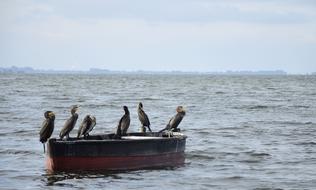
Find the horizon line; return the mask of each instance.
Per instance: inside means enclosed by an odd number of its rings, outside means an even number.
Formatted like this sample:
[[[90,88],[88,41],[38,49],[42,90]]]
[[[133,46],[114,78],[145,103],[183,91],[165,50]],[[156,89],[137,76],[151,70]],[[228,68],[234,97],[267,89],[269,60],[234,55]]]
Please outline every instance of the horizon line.
[[[76,73],[80,73],[84,74],[85,73],[89,74],[93,73],[95,74],[118,73],[149,73],[155,74],[155,73],[159,74],[160,73],[165,74],[163,73],[168,73],[173,74],[171,73],[196,74],[221,74],[225,75],[230,74],[234,75],[243,74],[255,74],[270,75],[268,74],[275,75],[314,75],[316,74],[315,70],[307,73],[290,73],[285,71],[281,69],[269,70],[235,70],[213,71],[194,71],[172,70],[144,70],[140,69],[134,70],[115,70],[107,69],[92,67],[86,70],[87,69],[42,69],[34,68],[30,66],[25,66],[21,67],[15,66],[10,66],[8,67],[0,67],[0,73],[56,73]]]

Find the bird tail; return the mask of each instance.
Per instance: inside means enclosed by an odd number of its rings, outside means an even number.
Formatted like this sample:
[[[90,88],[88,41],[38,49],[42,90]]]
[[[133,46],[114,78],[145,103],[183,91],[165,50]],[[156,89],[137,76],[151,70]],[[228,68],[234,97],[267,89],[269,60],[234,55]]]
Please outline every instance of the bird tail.
[[[157,132],[160,133],[166,130],[167,129],[163,129],[159,131]]]
[[[148,127],[149,131],[152,132],[151,128],[150,127],[149,125]]]
[[[81,132],[79,131],[77,135],[77,139],[78,138],[81,136]]]
[[[159,133],[163,132],[163,131],[167,130],[167,127],[163,129],[158,132]]]
[[[159,131],[158,133],[160,133],[166,130],[170,129],[170,125],[168,123],[165,128]]]
[[[41,143],[43,144],[43,149],[45,154],[45,143]]]

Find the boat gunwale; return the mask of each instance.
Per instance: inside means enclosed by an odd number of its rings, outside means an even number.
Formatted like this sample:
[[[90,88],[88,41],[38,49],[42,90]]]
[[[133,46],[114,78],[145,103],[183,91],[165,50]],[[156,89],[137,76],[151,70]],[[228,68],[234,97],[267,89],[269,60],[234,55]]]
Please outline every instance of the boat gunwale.
[[[75,144],[80,143],[78,144],[93,143],[120,143],[125,142],[123,143],[134,142],[140,142],[157,141],[161,141],[180,140],[184,140],[188,137],[187,136],[183,134],[181,135],[175,135],[171,137],[154,138],[150,139],[151,138],[145,139],[99,139],[101,140],[96,139],[72,138],[69,140],[63,140],[55,138],[51,138],[49,139],[49,143],[64,144]],[[99,134],[97,135],[90,135],[93,136],[104,136],[104,134]],[[126,135],[129,136],[133,136],[130,134]],[[141,133],[136,133],[138,134],[140,134]],[[135,133],[131,133],[134,134],[136,134]],[[110,134],[105,134],[108,135]]]

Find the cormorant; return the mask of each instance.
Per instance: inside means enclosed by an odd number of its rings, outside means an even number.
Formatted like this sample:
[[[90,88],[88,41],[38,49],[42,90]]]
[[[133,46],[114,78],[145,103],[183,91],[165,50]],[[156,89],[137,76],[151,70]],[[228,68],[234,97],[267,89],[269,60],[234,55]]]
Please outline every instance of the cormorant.
[[[71,117],[65,122],[64,126],[61,131],[59,135],[60,139],[64,139],[63,138],[65,135],[68,140],[69,138],[69,134],[70,132],[74,127],[78,118],[78,114],[75,112],[78,110],[79,106],[75,105],[73,107],[72,105],[70,112],[71,110]]]
[[[120,120],[118,126],[117,125],[117,130],[116,135],[119,136],[126,135],[128,129],[130,124],[130,114],[127,106],[123,106],[123,108],[125,112],[125,113]]]
[[[85,136],[83,137],[89,136],[89,132],[91,132],[93,128],[96,124],[96,118],[93,116],[87,115],[82,122],[78,131],[78,133],[77,138],[78,138],[83,135]]]
[[[44,152],[45,154],[45,144],[52,134],[54,129],[54,125],[55,115],[52,111],[46,111],[44,114],[45,119],[42,124],[42,127],[39,133],[40,135],[40,142],[43,143]]]
[[[144,112],[142,103],[140,102],[138,106],[138,117],[142,125],[142,132],[146,132],[146,128],[144,127],[148,127],[149,131],[152,132],[151,128],[150,127],[150,122],[148,117],[146,113]]]
[[[178,131],[177,126],[178,128],[178,126],[182,120],[186,113],[186,112],[182,106],[178,106],[176,110],[177,112],[177,114],[170,119],[168,124],[167,124],[165,128],[158,132],[162,132],[166,130]]]
[[[87,132],[88,136],[89,134],[93,129],[96,125],[96,118],[94,116],[90,116],[92,122],[90,127]]]

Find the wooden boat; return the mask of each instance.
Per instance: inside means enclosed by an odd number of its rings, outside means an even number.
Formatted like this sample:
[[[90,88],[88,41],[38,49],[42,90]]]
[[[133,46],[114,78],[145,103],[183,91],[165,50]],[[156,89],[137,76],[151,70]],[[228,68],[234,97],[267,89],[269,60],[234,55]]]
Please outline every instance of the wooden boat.
[[[183,164],[185,159],[184,152],[185,150],[186,136],[178,132],[169,134],[165,133],[130,133],[120,139],[114,139],[115,134],[110,134],[89,136],[85,138],[71,138],[67,140],[60,140],[55,138],[49,139],[47,146],[47,154],[46,165],[48,170],[53,171],[84,170],[125,170],[171,166],[175,166]]]

